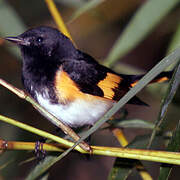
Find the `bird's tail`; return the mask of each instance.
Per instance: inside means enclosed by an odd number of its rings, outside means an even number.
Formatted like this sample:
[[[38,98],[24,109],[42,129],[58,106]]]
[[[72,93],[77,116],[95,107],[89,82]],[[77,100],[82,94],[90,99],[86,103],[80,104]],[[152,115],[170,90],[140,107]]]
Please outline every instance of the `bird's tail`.
[[[152,80],[149,84],[158,82],[158,83],[167,81],[172,77],[173,71],[166,71],[159,74],[159,75]],[[140,79],[145,75],[143,74],[141,75],[129,75],[128,79],[129,79],[130,86],[133,87],[137,84]]]
[[[150,82],[149,84],[159,82],[163,82],[167,81],[172,77],[173,71],[165,71],[167,72],[163,72],[161,73]],[[134,87],[138,82],[144,75],[144,74],[140,75],[124,75],[127,77],[125,77],[128,82],[128,83],[130,87]],[[132,98],[128,103],[130,104],[143,105],[148,106],[148,104],[147,104],[143,101],[137,97],[136,96]]]

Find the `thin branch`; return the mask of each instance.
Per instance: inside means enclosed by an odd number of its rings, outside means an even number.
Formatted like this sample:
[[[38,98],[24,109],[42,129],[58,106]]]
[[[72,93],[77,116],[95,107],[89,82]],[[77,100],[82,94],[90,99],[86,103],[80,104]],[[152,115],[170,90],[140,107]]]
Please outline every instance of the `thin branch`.
[[[65,25],[60,13],[57,8],[53,0],[45,0],[45,1],[50,12],[60,31],[65,34],[65,35],[71,39],[71,41],[75,44],[69,32],[66,27],[66,25]]]
[[[112,129],[111,130],[111,131],[115,137],[116,137],[118,141],[121,145],[123,147],[124,147],[128,145],[128,142],[125,136],[124,137],[124,133],[122,132],[123,131],[118,128],[114,128]]]
[[[30,150],[34,151],[36,144],[35,142],[29,142],[13,141],[7,141],[0,139],[0,150],[6,151],[7,150],[26,150],[30,151]],[[62,144],[56,143],[43,143],[43,150],[47,151],[51,151],[62,152],[64,151],[64,146]]]
[[[109,156],[114,157],[127,158],[131,159],[144,160],[158,162],[172,164],[180,165],[180,153],[175,152],[157,151],[153,150],[133,149],[124,148],[108,147],[92,146],[92,154],[97,155]],[[7,141],[7,142],[1,139],[0,140],[0,149],[5,150],[34,150],[35,144],[34,142],[21,142]],[[47,151],[53,151],[60,152],[64,151],[64,146],[63,146],[60,144],[55,143],[47,144],[49,143],[44,143],[43,145],[43,149]],[[89,153],[91,152],[84,151],[81,153]]]
[[[38,135],[52,140],[61,144],[65,147],[70,147],[74,144],[73,143],[64,139],[49,133],[39,129],[33,127],[29,125],[25,124],[21,122],[19,122],[13,119],[0,115],[0,120],[7,123],[15,126],[30,132]],[[81,152],[81,148],[76,149]]]
[[[64,133],[69,135],[71,137],[76,141],[80,138],[71,128],[64,124],[59,120],[51,114],[48,112],[37,103],[36,103],[34,99],[33,99],[29,96],[23,91],[17,88],[12,85],[1,79],[0,80],[0,84],[8,89],[19,97],[31,103],[33,106],[34,107],[43,114],[50,119],[52,123],[56,125],[57,127],[61,128]],[[81,148],[86,151],[91,151],[91,149],[89,145],[87,143],[83,142],[80,145]],[[16,122],[14,125],[16,126]]]

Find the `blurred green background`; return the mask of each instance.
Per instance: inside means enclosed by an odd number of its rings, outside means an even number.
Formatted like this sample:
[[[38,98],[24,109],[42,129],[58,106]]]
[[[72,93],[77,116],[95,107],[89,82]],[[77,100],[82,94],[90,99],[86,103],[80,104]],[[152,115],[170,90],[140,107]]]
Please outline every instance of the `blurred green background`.
[[[99,0],[95,1],[89,0],[55,0],[56,4],[71,34],[79,49],[86,52],[94,57],[102,64],[105,60],[114,59],[109,54],[122,33],[125,37],[126,28],[139,10],[148,2],[144,0]],[[156,6],[147,8],[152,9],[148,15],[150,18],[143,22],[138,22],[147,25],[147,30],[136,23],[137,27],[131,29],[133,33],[128,38],[132,40],[132,36],[136,38],[136,42],[125,40],[121,41],[120,47],[129,43],[133,46],[122,52],[116,53],[119,60],[113,68],[118,72],[130,74],[145,72],[149,70],[160,60],[166,55],[172,41],[176,43],[173,39],[174,35],[180,31],[179,21],[180,17],[180,6],[178,1],[173,0],[168,4],[168,0],[157,0]],[[0,0],[0,37],[12,36],[20,34],[29,28],[44,25],[57,27],[51,16],[44,1],[42,0],[35,1],[9,0]],[[97,180],[106,180],[115,158],[94,156],[87,160],[85,156],[77,153],[71,153],[59,163],[51,168],[49,179],[55,180],[55,179],[78,180],[88,180],[92,179]],[[28,103],[20,99],[3,87],[0,86],[0,114],[4,115],[46,131],[56,134],[55,127],[43,117]],[[128,105],[126,107],[129,113],[128,118],[135,118],[153,122],[157,119],[161,99],[167,87],[167,84],[156,84],[143,90],[138,96],[150,105],[150,107],[143,107]],[[0,77],[19,88],[23,89],[21,82],[21,59],[20,54],[17,48],[0,40]],[[39,162],[35,160],[21,165],[20,162],[34,155],[32,152],[4,152],[0,158],[0,167],[5,163],[9,163],[0,173],[0,179],[24,179],[32,168]],[[0,122],[0,138],[7,140],[20,141],[37,141],[39,137],[7,124]],[[92,144],[107,146],[120,146],[109,130],[104,130],[94,133],[92,139]],[[170,107],[166,118],[170,119],[165,127],[169,130],[173,129],[180,117],[179,106],[180,96],[178,92],[174,101]],[[123,129],[128,140],[131,141],[138,135],[143,135],[151,132],[151,130],[135,128]],[[157,179],[159,163],[145,163],[145,165],[154,179]],[[179,167],[176,167],[173,171],[170,179],[173,180],[177,179]],[[140,179],[139,174],[134,171],[127,179]],[[154,18],[155,22],[151,21],[151,17],[160,15],[159,19]],[[160,144],[155,148],[160,149],[164,146]],[[177,35],[175,39],[180,39]],[[89,6],[86,5],[92,1]],[[142,34],[146,31],[146,34]]]

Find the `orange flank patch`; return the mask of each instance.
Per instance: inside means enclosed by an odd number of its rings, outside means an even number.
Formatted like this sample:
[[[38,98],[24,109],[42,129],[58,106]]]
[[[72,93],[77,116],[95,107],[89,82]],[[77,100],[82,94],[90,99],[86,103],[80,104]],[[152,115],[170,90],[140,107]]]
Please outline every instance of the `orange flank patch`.
[[[81,92],[79,88],[73,80],[69,77],[67,73],[62,70],[57,72],[55,80],[55,85],[58,98],[60,102],[65,104],[69,102],[71,102],[77,99],[82,99],[88,101],[93,101],[99,99],[104,100],[104,98],[97,96],[95,96]]]
[[[98,87],[100,87],[104,93],[104,97],[109,99],[113,99],[113,98],[115,94],[114,90],[112,89],[118,88],[120,81],[121,83],[122,78],[119,76],[111,73],[107,73],[107,74],[106,78],[102,80],[98,83]]]
[[[66,72],[62,71],[58,71],[56,75],[55,81],[55,85],[57,92],[58,97],[60,101],[64,103],[68,101],[72,101],[76,99],[77,98],[85,98],[86,95],[80,91],[80,90],[76,84],[71,79]]]

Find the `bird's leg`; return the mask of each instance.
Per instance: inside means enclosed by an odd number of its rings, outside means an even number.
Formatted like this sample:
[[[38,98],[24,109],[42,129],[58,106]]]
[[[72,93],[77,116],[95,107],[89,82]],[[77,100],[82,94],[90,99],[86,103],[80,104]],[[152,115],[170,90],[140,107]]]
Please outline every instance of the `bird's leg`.
[[[43,148],[43,142],[44,144],[47,139],[48,138],[46,138],[41,138],[40,140],[36,142],[35,147],[35,151],[34,149],[35,154],[38,159],[44,159],[46,155],[46,152]]]

